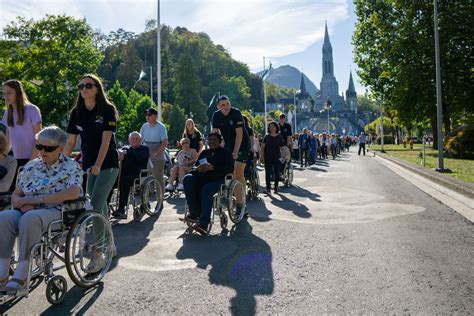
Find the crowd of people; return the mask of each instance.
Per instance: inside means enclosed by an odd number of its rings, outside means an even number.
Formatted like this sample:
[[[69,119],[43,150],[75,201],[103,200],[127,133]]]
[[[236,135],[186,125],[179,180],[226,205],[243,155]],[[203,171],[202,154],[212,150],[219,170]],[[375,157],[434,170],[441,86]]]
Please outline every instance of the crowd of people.
[[[16,288],[24,286],[28,267],[29,249],[40,240],[48,224],[60,216],[59,207],[64,201],[74,199],[86,192],[95,211],[109,217],[109,199],[114,186],[119,188],[118,207],[112,215],[119,219],[125,219],[130,187],[143,169],[151,169],[151,174],[159,182],[162,194],[166,190],[183,190],[189,207],[189,214],[185,220],[192,223],[191,229],[200,234],[206,234],[211,215],[213,196],[224,182],[225,176],[232,173],[234,180],[239,181],[246,192],[245,169],[249,167],[256,167],[258,160],[265,165],[265,192],[271,195],[273,181],[273,192],[277,193],[284,164],[290,163],[290,156],[302,166],[307,166],[319,159],[326,159],[330,153],[334,159],[342,150],[347,150],[358,139],[332,134],[317,134],[304,129],[301,133],[293,134],[284,114],[280,114],[279,121],[269,123],[266,135],[255,135],[247,117],[243,116],[239,109],[232,107],[230,99],[224,95],[217,99],[217,108],[212,117],[212,129],[208,137],[208,149],[204,144],[203,134],[198,130],[192,118],[186,121],[175,163],[165,184],[164,170],[167,159],[168,136],[165,125],[158,120],[158,111],[152,107],[145,111],[146,122],[139,131],[132,131],[128,137],[129,145],[119,148],[115,137],[119,116],[116,107],[108,100],[102,82],[96,75],[86,74],[79,80],[76,102],[70,113],[66,132],[55,126],[43,127],[40,109],[29,101],[20,81],[10,80],[1,84],[6,107],[0,126],[0,193],[11,195],[11,209],[0,212],[0,230],[8,237],[0,239],[0,287]],[[12,277],[9,273],[9,263],[14,240],[18,235],[20,244],[20,261]],[[88,268],[91,272],[100,270],[103,255],[98,251]],[[245,194],[236,195],[237,211],[246,214]],[[79,153],[74,160],[70,158],[80,140]],[[16,181],[17,169],[23,165],[24,171]],[[164,203],[159,203],[156,207],[161,209]],[[111,253],[116,254],[116,249],[114,245]],[[366,142],[361,135],[361,144]],[[89,179],[84,181],[85,173]]]

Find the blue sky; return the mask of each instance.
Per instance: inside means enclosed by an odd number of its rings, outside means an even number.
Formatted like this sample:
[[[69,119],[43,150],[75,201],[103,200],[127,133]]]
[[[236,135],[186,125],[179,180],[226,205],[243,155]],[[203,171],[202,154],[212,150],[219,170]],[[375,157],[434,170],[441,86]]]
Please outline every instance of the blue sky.
[[[362,94],[365,89],[359,84],[356,72],[356,66],[353,62],[351,38],[356,18],[354,12],[352,0],[161,0],[161,22],[173,27],[183,26],[192,31],[208,33],[215,44],[221,44],[231,53],[234,58],[248,64],[251,70],[256,72],[263,68],[263,55],[271,61],[274,67],[289,64],[303,71],[318,87],[321,79],[321,51],[324,34],[324,24],[326,20],[333,49],[335,72],[340,91],[346,91],[348,84],[350,67],[352,69],[357,91]],[[37,19],[49,14],[66,14],[85,19],[95,29],[101,29],[104,33],[121,28],[138,33],[143,32],[146,19],[156,18],[157,0],[0,0],[0,29],[17,16]]]

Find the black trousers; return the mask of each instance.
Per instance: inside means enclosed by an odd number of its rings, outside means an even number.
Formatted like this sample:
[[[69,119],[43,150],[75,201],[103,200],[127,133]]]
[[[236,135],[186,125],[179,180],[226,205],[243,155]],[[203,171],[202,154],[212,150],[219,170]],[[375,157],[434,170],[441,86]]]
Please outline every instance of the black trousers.
[[[362,148],[363,150],[363,154],[365,157],[366,148],[365,150],[366,144],[364,143],[360,143],[359,146],[358,155],[360,155]]]
[[[124,175],[122,174],[120,178],[119,188],[120,192],[119,203],[119,208],[122,209],[128,206],[128,199],[130,192],[131,186],[133,185],[134,181],[138,176],[134,174],[128,175]]]
[[[272,161],[265,159],[265,170],[266,188],[269,189],[271,188],[271,183],[272,175],[273,173],[273,177],[275,184],[275,188],[277,188],[279,183],[280,166],[280,162],[278,159],[273,161]]]
[[[309,149],[301,149],[300,164],[303,165],[303,157],[305,161],[305,165],[308,165],[309,161]]]

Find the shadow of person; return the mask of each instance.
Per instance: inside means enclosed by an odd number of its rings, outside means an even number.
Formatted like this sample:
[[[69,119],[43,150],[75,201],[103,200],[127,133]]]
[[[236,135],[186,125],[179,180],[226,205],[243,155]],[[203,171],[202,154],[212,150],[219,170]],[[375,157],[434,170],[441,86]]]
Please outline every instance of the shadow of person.
[[[154,225],[159,218],[157,215],[150,217],[146,217],[143,221],[139,222],[132,221],[127,223],[122,224],[118,223],[113,226],[114,239],[117,250],[117,255],[113,260],[109,271],[114,269],[117,265],[120,258],[132,256],[140,252],[150,241],[149,234],[154,229]]]
[[[286,188],[285,187],[279,190],[283,193],[289,193],[294,196],[307,198],[311,200],[316,202],[320,202],[320,195],[303,188],[304,187],[292,185],[293,186]]]
[[[229,310],[232,315],[256,315],[256,295],[272,295],[274,288],[274,281],[272,265],[272,255],[270,247],[267,242],[252,233],[252,228],[248,221],[244,220],[229,231],[228,235],[217,235],[199,239],[199,243],[212,243],[215,247],[201,249],[212,249],[213,252],[218,251],[225,251],[229,241],[234,245],[233,251],[223,258],[210,262],[207,255],[200,252],[196,252],[196,238],[192,235],[187,235],[183,237],[183,245],[179,250],[177,254],[177,259],[194,259],[198,267],[205,269],[208,264],[212,265],[209,274],[209,283],[224,286],[235,289],[236,295],[230,299],[230,303]]]
[[[84,315],[94,303],[104,290],[104,285],[101,281],[97,286],[87,289],[75,286],[67,292],[65,299],[61,304],[57,305],[52,305],[47,309],[39,315],[45,316],[52,315]]]
[[[270,216],[272,213],[268,208],[265,203],[263,199],[261,197],[257,197],[259,198],[248,201],[246,207],[249,213],[249,216],[253,219],[259,222],[263,222],[268,221],[270,220]]]
[[[277,194],[273,195],[270,195],[271,203],[276,206],[282,209],[283,210],[290,211],[297,216],[303,218],[309,218],[312,216],[310,215],[308,207],[298,202],[288,198],[285,195],[281,194]]]

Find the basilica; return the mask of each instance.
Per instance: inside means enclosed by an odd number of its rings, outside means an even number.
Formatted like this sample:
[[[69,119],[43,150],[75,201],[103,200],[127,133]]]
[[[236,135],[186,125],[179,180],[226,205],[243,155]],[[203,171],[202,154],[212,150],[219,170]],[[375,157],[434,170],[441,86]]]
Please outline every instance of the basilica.
[[[299,122],[298,129],[305,127],[317,132],[324,131],[334,132],[342,134],[358,134],[366,124],[372,119],[373,114],[367,113],[358,113],[357,108],[357,95],[353,80],[352,73],[349,74],[349,84],[344,96],[343,94],[339,94],[339,85],[334,75],[334,66],[332,50],[326,23],[324,40],[322,50],[322,78],[320,84],[320,89],[313,98],[306,90],[303,73],[301,77],[300,89],[296,96],[297,100],[296,105],[296,115]]]

